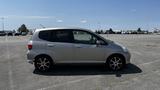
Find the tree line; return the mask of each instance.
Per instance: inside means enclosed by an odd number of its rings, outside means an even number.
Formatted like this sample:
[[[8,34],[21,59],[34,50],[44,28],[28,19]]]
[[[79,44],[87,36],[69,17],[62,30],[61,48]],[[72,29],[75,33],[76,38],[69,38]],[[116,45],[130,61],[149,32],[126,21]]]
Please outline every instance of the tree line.
[[[100,34],[149,34],[152,33],[147,30],[143,30],[140,28],[139,28],[136,30],[127,30],[115,31],[111,28],[108,29],[110,30],[101,30],[103,29],[99,30],[95,30],[95,33]],[[24,33],[28,34],[29,30],[26,26],[27,25],[23,24],[18,28],[17,32],[22,33],[20,34]]]
[[[111,28],[108,30],[95,30],[95,33],[100,34],[147,34],[152,33],[147,30],[143,30],[140,28],[139,28],[136,30],[127,30],[115,31]]]
[[[24,33],[28,34],[29,30],[27,28],[25,24],[22,24],[18,29],[17,31],[22,34],[23,33]]]

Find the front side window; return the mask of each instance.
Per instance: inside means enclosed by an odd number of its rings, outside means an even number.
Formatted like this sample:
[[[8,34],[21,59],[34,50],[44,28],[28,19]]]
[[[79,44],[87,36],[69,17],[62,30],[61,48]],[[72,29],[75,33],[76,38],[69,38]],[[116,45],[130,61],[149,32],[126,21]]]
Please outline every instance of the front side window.
[[[97,38],[91,34],[87,32],[83,31],[73,31],[74,41],[75,43],[88,44],[96,44]]]

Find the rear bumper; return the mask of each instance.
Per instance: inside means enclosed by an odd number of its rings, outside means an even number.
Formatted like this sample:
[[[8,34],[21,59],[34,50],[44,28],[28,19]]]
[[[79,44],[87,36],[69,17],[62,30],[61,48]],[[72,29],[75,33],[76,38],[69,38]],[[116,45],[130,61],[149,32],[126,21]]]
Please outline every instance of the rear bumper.
[[[28,50],[27,55],[27,62],[31,64],[33,64],[36,54],[33,52]]]
[[[28,63],[33,64],[33,60],[27,60]]]

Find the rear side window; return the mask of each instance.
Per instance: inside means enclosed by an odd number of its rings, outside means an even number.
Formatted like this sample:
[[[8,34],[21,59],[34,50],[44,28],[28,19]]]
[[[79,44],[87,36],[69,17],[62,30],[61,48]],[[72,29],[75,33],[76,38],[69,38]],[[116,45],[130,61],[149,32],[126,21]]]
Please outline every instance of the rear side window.
[[[58,30],[60,31],[55,31],[55,36],[54,41],[57,42],[71,42],[72,40],[72,36],[70,31],[64,30]]]
[[[39,33],[39,37],[40,39],[52,42],[72,42],[73,41],[72,36],[72,35],[71,31],[65,30],[50,30],[46,31],[42,31]]]
[[[51,41],[51,37],[50,39],[52,31],[48,30],[50,31],[40,31],[39,36],[40,39],[48,41]]]

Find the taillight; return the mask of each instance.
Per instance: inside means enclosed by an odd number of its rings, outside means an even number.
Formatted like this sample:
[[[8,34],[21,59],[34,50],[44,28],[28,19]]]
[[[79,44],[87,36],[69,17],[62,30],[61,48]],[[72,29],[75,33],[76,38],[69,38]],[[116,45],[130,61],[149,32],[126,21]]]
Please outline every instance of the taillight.
[[[28,44],[28,49],[31,50],[32,48],[32,44]]]

